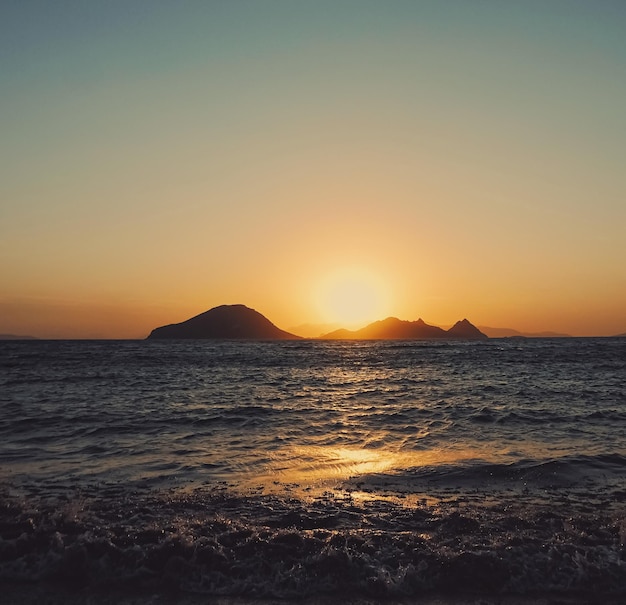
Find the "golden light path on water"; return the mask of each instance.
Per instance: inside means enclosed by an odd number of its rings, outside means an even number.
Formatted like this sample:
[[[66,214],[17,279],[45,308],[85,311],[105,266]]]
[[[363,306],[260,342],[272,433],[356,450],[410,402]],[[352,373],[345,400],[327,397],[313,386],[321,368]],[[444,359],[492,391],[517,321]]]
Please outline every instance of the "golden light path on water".
[[[418,451],[394,451],[382,449],[324,446],[306,446],[289,448],[275,454],[264,472],[244,482],[249,487],[260,487],[269,492],[280,490],[286,486],[311,492],[339,487],[346,481],[383,473],[392,476],[396,473],[421,467],[435,466],[479,459],[491,460],[500,453],[491,448],[437,449]]]

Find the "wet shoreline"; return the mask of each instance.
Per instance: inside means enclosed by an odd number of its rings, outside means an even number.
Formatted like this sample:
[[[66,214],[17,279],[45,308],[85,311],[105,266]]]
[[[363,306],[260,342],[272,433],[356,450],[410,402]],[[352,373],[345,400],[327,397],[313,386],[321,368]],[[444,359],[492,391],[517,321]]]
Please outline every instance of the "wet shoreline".
[[[235,603],[307,600],[311,602],[407,602],[420,596],[434,603],[551,603],[618,602],[626,597],[626,520],[623,507],[625,492],[616,487],[594,500],[589,493],[535,491],[527,493],[441,490],[429,500],[400,493],[332,492],[306,500],[278,495],[240,495],[222,486],[192,490],[140,491],[132,493],[111,486],[55,495],[3,495],[1,505],[0,580],[16,603],[30,603],[28,594],[45,590],[51,604],[57,592],[98,604],[117,594],[117,602],[216,602]]]

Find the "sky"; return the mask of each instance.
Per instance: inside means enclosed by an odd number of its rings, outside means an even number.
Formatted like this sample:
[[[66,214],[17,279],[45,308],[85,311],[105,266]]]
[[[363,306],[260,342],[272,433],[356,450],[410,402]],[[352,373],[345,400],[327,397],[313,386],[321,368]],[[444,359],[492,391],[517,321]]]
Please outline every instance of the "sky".
[[[50,338],[144,338],[155,326],[182,321],[217,305],[243,303],[259,311],[284,330],[305,323],[337,323],[351,328],[389,316],[447,326],[465,317],[476,325],[587,336],[626,333],[626,4],[622,1],[385,0],[71,1],[2,0],[0,6],[0,332]]]

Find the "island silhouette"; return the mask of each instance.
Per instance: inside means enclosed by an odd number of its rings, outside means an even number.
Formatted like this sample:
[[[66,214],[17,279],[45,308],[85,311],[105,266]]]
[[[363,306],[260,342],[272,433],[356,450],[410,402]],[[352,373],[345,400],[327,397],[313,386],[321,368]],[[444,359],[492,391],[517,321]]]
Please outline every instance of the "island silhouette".
[[[296,340],[300,337],[280,329],[260,313],[242,304],[221,305],[180,323],[167,325],[154,329],[147,339],[241,339],[264,340]]]
[[[180,323],[158,327],[151,332],[147,339],[230,339],[263,340],[300,340],[300,336],[282,330],[259,312],[242,304],[218,306]],[[374,322],[359,330],[339,329],[319,337],[319,339],[336,340],[406,340],[429,339],[487,339],[488,337],[466,319],[459,321],[448,330],[427,324],[421,319],[414,321],[406,321],[393,317]]]

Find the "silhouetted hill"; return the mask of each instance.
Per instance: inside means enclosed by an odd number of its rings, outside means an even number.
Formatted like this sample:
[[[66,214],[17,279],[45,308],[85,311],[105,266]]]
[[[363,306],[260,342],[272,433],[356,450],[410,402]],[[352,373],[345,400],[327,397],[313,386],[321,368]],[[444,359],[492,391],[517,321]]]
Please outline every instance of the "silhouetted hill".
[[[342,329],[334,331],[321,337],[323,339],[331,339],[335,340],[342,339],[383,340],[438,339],[484,339],[489,338],[466,319],[458,322],[448,330],[427,324],[421,319],[414,321],[406,321],[393,317],[375,322],[359,330],[354,331]]]
[[[155,328],[147,338],[152,339],[240,339],[263,340],[278,340],[299,339],[299,337],[278,328],[260,313],[241,304],[218,306],[183,322]]]

